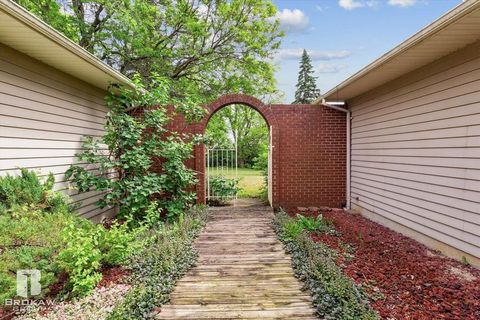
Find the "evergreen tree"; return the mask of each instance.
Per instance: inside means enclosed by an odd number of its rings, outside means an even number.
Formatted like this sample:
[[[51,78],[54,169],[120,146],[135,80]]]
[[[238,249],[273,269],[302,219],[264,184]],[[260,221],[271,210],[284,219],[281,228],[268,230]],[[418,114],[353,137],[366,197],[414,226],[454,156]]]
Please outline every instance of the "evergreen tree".
[[[317,89],[316,82],[317,77],[313,76],[314,71],[311,62],[311,60],[306,50],[304,49],[301,60],[299,73],[297,83],[296,85],[295,100],[292,104],[307,104],[311,103],[320,96],[320,91],[321,90]]]

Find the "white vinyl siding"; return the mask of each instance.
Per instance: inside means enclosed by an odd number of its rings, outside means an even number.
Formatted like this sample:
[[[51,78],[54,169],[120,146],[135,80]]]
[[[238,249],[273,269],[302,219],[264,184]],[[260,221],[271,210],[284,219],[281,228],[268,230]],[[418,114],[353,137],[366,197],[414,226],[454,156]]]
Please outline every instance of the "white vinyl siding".
[[[353,208],[377,214],[476,257],[480,257],[480,44],[476,43],[462,50],[360,96],[348,101],[352,114],[351,145],[352,149],[351,166],[351,198]]]
[[[6,46],[0,44],[0,175],[11,174],[18,174],[18,168],[26,168],[37,171],[40,175],[45,176],[50,172],[54,174],[56,181],[55,188],[70,194],[79,205],[79,213],[86,218],[99,219],[114,212],[111,208],[100,209],[94,203],[102,196],[97,192],[78,193],[70,188],[64,177],[64,173],[72,163],[79,163],[75,156],[81,149],[83,135],[99,137],[103,136],[103,126],[107,109],[104,104],[105,92],[48,66]],[[96,168],[90,168],[94,173]]]

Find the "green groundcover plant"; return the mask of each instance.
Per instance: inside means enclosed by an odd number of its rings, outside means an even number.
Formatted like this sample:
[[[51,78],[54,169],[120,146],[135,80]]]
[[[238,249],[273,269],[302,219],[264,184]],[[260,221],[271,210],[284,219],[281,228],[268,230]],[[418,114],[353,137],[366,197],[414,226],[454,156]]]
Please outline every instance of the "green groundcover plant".
[[[353,320],[362,319],[379,319],[378,314],[370,307],[367,295],[357,286],[353,280],[346,276],[336,264],[337,252],[322,243],[315,243],[308,234],[304,227],[318,229],[319,221],[313,221],[305,222],[306,217],[291,218],[284,212],[279,212],[274,218],[273,225],[280,239],[285,245],[287,251],[292,257],[292,262],[296,276],[303,281],[313,297],[313,301],[319,315],[327,319]]]
[[[112,320],[141,319],[155,318],[154,309],[168,301],[170,293],[173,289],[177,280],[185,274],[195,263],[198,254],[193,245],[193,241],[207,220],[207,212],[205,207],[198,206],[191,209],[184,215],[182,214],[177,222],[169,224],[160,224],[146,233],[146,242],[142,249],[137,251],[129,257],[125,267],[130,273],[128,281],[134,287],[128,293],[120,304],[116,306],[108,318]]]

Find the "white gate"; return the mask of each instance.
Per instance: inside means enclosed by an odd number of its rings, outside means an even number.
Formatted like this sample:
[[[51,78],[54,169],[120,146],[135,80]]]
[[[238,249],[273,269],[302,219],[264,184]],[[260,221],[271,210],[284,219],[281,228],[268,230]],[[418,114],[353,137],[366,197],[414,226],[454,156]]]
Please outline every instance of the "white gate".
[[[206,150],[206,173],[207,203],[212,201],[219,202],[225,202],[237,200],[237,192],[223,193],[225,192],[219,193],[219,184],[223,178],[228,179],[235,179],[238,181],[238,151],[236,147],[232,149],[211,148]]]
[[[268,191],[268,200],[271,206],[272,206],[273,191],[272,190],[272,166],[273,160],[272,162],[273,148],[273,141],[272,137],[273,135],[272,126],[270,126],[269,135],[268,157],[268,174],[267,181],[268,187],[267,185]]]

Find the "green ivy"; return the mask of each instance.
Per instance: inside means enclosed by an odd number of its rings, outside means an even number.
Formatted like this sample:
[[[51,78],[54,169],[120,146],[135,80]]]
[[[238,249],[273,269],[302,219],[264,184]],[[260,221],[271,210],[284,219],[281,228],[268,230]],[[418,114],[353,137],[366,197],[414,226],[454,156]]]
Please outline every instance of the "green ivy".
[[[297,224],[294,218],[289,217],[286,213],[280,212],[275,217],[273,221],[273,225],[279,237],[285,245],[287,251],[292,257],[292,262],[296,276],[304,281],[305,285],[309,290],[313,298],[313,302],[316,307],[318,314],[326,319],[347,320],[358,320],[356,319],[368,320],[379,319],[378,314],[370,307],[368,298],[361,288],[357,286],[353,280],[343,274],[341,268],[336,265],[337,252],[329,247],[321,243],[315,243],[307,232],[300,232],[292,233],[289,229],[292,224]]]

